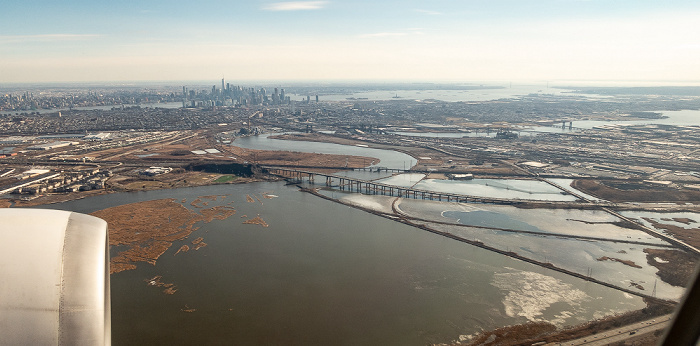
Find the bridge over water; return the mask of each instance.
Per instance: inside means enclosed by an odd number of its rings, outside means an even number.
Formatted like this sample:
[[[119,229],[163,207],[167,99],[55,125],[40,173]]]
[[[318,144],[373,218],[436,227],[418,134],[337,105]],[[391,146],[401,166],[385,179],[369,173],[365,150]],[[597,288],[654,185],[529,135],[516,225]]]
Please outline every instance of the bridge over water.
[[[311,171],[297,169],[274,167],[266,167],[269,173],[294,181],[301,183],[305,181],[311,184],[316,184],[317,181],[323,181],[326,186],[339,188],[340,190],[360,193],[418,199],[465,203],[469,202],[476,203],[504,204],[541,203],[572,204],[583,206],[588,203],[572,202],[564,202],[542,201],[519,199],[510,199],[472,196],[454,193],[440,192],[433,191],[408,187],[403,187],[367,180],[327,173],[322,173]],[[395,170],[379,168],[381,170],[401,172],[401,170]]]

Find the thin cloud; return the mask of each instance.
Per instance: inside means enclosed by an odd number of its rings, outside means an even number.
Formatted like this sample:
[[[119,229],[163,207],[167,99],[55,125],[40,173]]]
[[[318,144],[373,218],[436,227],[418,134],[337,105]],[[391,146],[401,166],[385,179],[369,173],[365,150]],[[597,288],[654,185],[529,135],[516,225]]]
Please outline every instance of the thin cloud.
[[[411,34],[418,35],[424,35],[423,28],[411,28],[407,29]]]
[[[359,37],[364,38],[385,37],[389,37],[404,36],[408,34],[404,32],[380,32],[378,33],[364,34],[359,36]]]
[[[49,41],[62,41],[81,40],[92,39],[97,38],[103,35],[89,34],[43,34],[41,35],[4,35],[0,36],[0,42],[17,42],[40,41],[44,42]]]
[[[429,15],[442,15],[442,13],[440,12],[430,10],[420,9],[414,9],[415,12],[417,12]]]
[[[273,11],[288,11],[309,10],[313,10],[320,9],[324,7],[328,4],[328,1],[292,1],[290,2],[278,2],[269,4],[263,7],[264,10]]]

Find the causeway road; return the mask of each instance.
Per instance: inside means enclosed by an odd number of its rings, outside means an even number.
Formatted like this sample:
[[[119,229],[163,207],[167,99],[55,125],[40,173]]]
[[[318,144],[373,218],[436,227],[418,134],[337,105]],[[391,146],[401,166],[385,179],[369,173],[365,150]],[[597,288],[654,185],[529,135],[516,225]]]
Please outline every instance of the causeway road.
[[[600,346],[613,344],[648,333],[654,332],[658,330],[664,329],[669,326],[672,315],[669,314],[618,328],[604,331],[578,339],[560,342],[546,344],[545,346],[576,346],[580,345],[593,346]]]

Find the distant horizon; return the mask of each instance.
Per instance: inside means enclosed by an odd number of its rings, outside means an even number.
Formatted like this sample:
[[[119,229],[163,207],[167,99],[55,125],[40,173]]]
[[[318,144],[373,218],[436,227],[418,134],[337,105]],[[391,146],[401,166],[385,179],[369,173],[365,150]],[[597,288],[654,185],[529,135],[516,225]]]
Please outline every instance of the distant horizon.
[[[314,86],[364,86],[403,85],[408,86],[413,84],[423,87],[431,85],[442,86],[479,86],[490,87],[529,86],[540,86],[552,88],[579,87],[700,87],[700,80],[692,81],[648,80],[515,80],[511,81],[503,80],[476,80],[469,81],[439,80],[435,81],[423,80],[401,80],[337,79],[333,80],[293,79],[228,79],[224,78],[225,82],[235,86],[270,85],[274,84],[282,86],[286,85],[298,87],[303,85]],[[34,87],[49,86],[132,86],[136,87],[152,85],[159,86],[220,86],[221,78],[216,79],[168,80],[126,80],[60,81],[28,82],[0,82],[0,88],[10,88],[14,86]]]

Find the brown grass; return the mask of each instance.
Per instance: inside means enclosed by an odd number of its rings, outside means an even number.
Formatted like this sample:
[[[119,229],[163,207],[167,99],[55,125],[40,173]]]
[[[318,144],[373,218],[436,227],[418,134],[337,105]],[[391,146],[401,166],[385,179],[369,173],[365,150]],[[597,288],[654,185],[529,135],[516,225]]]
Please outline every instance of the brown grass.
[[[243,224],[255,224],[260,225],[264,227],[269,227],[269,226],[259,215],[254,218],[244,221]]]
[[[693,229],[688,229],[674,225],[660,223],[651,218],[643,217],[643,219],[650,223],[654,228],[663,230],[675,238],[684,242],[694,247],[700,247],[700,229],[695,228]]]
[[[623,260],[618,258],[614,258],[606,256],[604,256],[599,258],[598,257],[597,261],[607,261],[605,260],[621,263],[628,266],[635,268],[641,269],[642,267],[638,265],[634,262],[630,260]]]
[[[204,205],[199,205],[203,203],[203,201],[199,198],[197,198],[191,202],[190,201],[190,205],[196,208],[202,208],[203,206]]]
[[[174,255],[176,255],[181,252],[188,252],[190,249],[188,245],[184,245],[180,247]]]
[[[189,210],[172,199],[162,199],[135,203],[104,209],[91,214],[104,219],[108,224],[110,245],[127,245],[128,249],[119,253],[111,259],[111,273],[135,268],[135,262],[145,262],[155,265],[157,259],[171,246],[173,241],[185,238],[194,230],[193,224],[205,218],[203,216]]]
[[[687,218],[663,218],[660,220],[667,221],[673,221],[681,223],[688,225],[691,223],[695,223],[697,221]]]
[[[192,241],[192,243],[195,247],[194,246],[194,250],[199,250],[199,249],[208,245],[207,243],[203,242],[203,238],[202,237],[198,237],[198,238]]]
[[[647,262],[658,269],[657,275],[663,281],[674,286],[685,287],[694,276],[695,271],[699,258],[698,256],[687,252],[676,250],[646,248],[643,250],[647,255]],[[660,263],[654,259],[657,257],[669,263]]]
[[[208,195],[206,196],[199,196],[198,198],[200,199],[212,201],[217,201],[218,197],[221,197],[217,195]],[[225,198],[225,196],[220,196],[223,198]]]
[[[149,286],[162,287],[166,287],[163,291],[163,293],[170,295],[174,294],[177,290],[175,285],[172,283],[165,283],[161,281],[162,277],[163,276],[157,275],[150,279],[143,280],[148,283],[146,284]]]
[[[125,245],[129,247],[112,258],[110,266],[111,273],[115,273],[136,268],[136,262],[145,262],[155,265],[158,258],[172,246],[172,242],[183,239],[199,228],[193,226],[200,221],[207,223],[215,220],[223,220],[235,214],[235,209],[228,206],[219,206],[199,210],[199,213],[191,211],[172,199],[162,199],[150,201],[134,203],[106,209],[91,214],[108,221],[109,229],[110,245]],[[184,244],[175,254],[188,251],[190,247]],[[195,251],[207,245],[200,240],[196,244]]]
[[[617,187],[625,187],[625,182],[615,182],[616,188],[605,184],[606,182],[586,179],[580,179],[573,182],[571,186],[590,195],[613,202],[692,202],[700,200],[700,191],[686,189],[666,188],[633,188],[631,187],[643,186],[643,184],[634,184],[630,183],[630,189],[622,189]]]
[[[219,220],[224,220],[233,215],[235,215],[236,211],[233,207],[227,206],[218,206],[207,209],[203,209],[199,211],[204,217],[204,223],[208,223],[214,220],[214,219]]]

